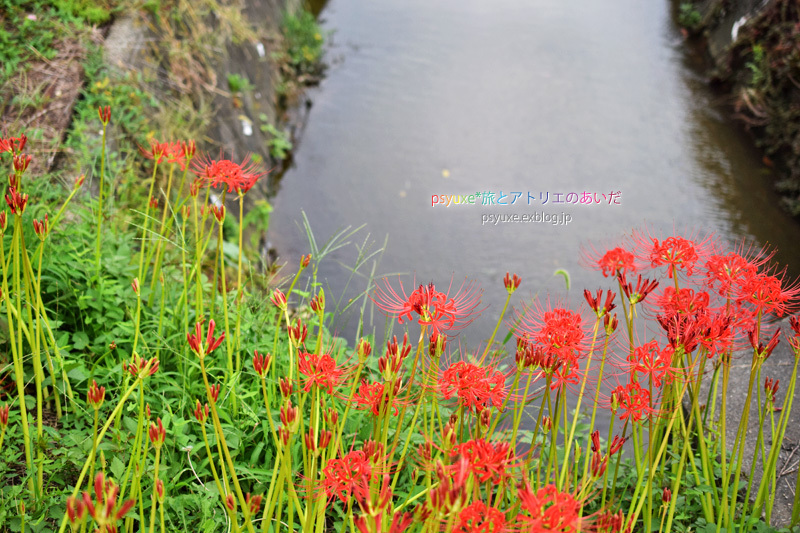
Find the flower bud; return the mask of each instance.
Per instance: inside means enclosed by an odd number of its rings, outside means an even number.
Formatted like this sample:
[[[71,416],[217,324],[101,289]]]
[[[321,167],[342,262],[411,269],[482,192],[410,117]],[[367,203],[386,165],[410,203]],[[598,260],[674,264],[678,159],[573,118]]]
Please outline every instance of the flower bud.
[[[509,295],[513,294],[519,286],[521,282],[521,278],[519,278],[515,272],[512,278],[510,274],[511,273],[507,272],[504,279],[504,285]]]
[[[357,350],[358,358],[360,363],[365,363],[370,354],[372,350],[371,345],[367,339],[361,338],[357,345]]]
[[[286,298],[283,292],[278,289],[274,289],[271,299],[272,303],[281,310],[285,310],[287,306]]]

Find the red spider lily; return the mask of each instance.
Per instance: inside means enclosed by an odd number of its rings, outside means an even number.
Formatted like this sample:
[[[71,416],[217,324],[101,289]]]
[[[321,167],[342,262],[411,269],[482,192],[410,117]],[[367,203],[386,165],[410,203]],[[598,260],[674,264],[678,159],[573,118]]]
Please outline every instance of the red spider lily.
[[[156,449],[160,449],[164,442],[166,436],[166,432],[161,419],[162,418],[158,417],[157,422],[152,422],[148,430],[148,434],[151,442]]]
[[[209,354],[219,347],[223,341],[225,336],[224,331],[217,339],[213,336],[215,327],[215,323],[212,318],[209,322],[205,343],[202,340],[202,323],[197,321],[194,335],[187,333],[187,340],[191,348],[198,356],[203,357]]]
[[[656,304],[666,316],[670,317],[677,314],[690,315],[694,315],[707,309],[709,305],[709,296],[707,292],[703,291],[699,291],[695,292],[692,288],[680,288],[677,292],[673,286],[668,286],[657,299]]]
[[[22,134],[18,137],[0,138],[0,153],[7,152],[13,154],[11,155],[17,154],[23,151],[28,137],[24,134]]]
[[[644,345],[635,347],[632,356],[629,356],[630,366],[631,373],[639,373],[650,378],[656,387],[661,387],[662,382],[665,378],[668,383],[679,373],[679,369],[671,367],[674,350],[672,346],[668,345],[662,349],[660,349],[657,341],[650,341]]]
[[[308,330],[306,325],[302,323],[301,319],[298,316],[295,326],[288,326],[288,335],[290,340],[296,348],[304,344],[304,343],[308,333]]]
[[[627,438],[622,438],[617,435],[615,435],[609,449],[609,456],[615,455],[618,451],[622,449],[622,447],[627,440]]]
[[[356,409],[368,409],[376,416],[380,415],[382,411],[386,411],[389,398],[389,391],[386,391],[383,383],[379,382],[369,384],[363,378],[357,393],[353,396],[353,400],[357,403]],[[396,405],[396,391],[393,398],[392,406],[394,410],[394,415],[398,416],[398,409]]]
[[[254,351],[253,364],[254,368],[259,377],[263,378],[265,377],[271,362],[272,356],[269,354],[263,355],[259,354],[257,350]]]
[[[127,370],[134,378],[145,378],[153,375],[159,369],[159,360],[155,357],[149,360],[138,356],[137,354],[134,354],[133,361],[129,365],[123,362],[123,370]]]
[[[644,417],[646,418],[652,411],[650,404],[650,393],[637,382],[631,382],[626,385],[620,385],[612,391],[612,408],[616,400],[617,410],[621,411],[620,416],[620,420],[630,420],[634,422],[638,422]]]
[[[224,504],[230,513],[235,515],[237,510],[236,501],[232,494],[227,494],[224,499]]]
[[[368,340],[361,338],[357,344],[356,350],[359,360],[359,362],[364,363],[372,352],[372,347]]]
[[[274,289],[271,299],[272,303],[278,308],[282,310],[286,309],[287,305],[286,297],[283,292],[278,289]]]
[[[70,496],[67,498],[66,507],[67,517],[73,531],[77,530],[83,523],[87,515],[87,509],[85,504],[80,497]]]
[[[508,531],[505,520],[505,514],[501,511],[478,500],[474,502],[459,512],[458,520],[453,531],[460,533],[504,533]]]
[[[668,504],[671,500],[672,495],[671,491],[668,487],[664,487],[663,491],[662,492],[662,501],[664,504]]]
[[[293,385],[291,381],[287,378],[279,378],[279,387],[283,398],[287,398],[292,394],[293,390]]]
[[[215,404],[217,403],[219,396],[220,389],[220,385],[218,384],[214,384],[216,385],[211,385],[209,388],[209,394],[211,401]]]
[[[599,269],[604,277],[614,277],[621,273],[624,274],[632,272],[636,272],[638,268],[634,254],[622,247],[616,247],[603,253],[599,252],[592,248],[591,251],[584,250],[582,259],[585,265],[593,269]]]
[[[800,317],[796,316],[793,316],[789,318],[791,330],[792,329],[796,336],[800,336]]]
[[[527,514],[522,514],[517,518],[525,525],[524,530],[534,532],[557,531],[563,533],[582,531],[586,518],[581,516],[582,503],[569,493],[561,492],[552,484],[546,486],[534,492],[526,481],[517,491],[521,509]]]
[[[194,411],[194,414],[197,420],[202,424],[207,420],[209,413],[209,406],[207,403],[202,406],[199,400],[196,400],[196,407]]]
[[[43,220],[33,220],[34,233],[43,241],[49,233],[49,221],[47,213]]]
[[[154,160],[155,164],[160,164],[163,160],[169,143],[160,143],[154,139],[150,139],[150,148],[149,150],[139,145],[139,148],[141,155],[148,159]]]
[[[591,292],[587,290],[584,290],[584,296],[591,309],[592,309],[599,318],[604,316],[617,306],[613,302],[617,294],[610,290],[607,291],[605,302],[601,304],[603,289],[598,289],[596,296],[592,296]]]
[[[22,215],[26,207],[28,199],[28,195],[18,193],[15,188],[9,186],[5,199],[12,213],[16,215]]]
[[[93,380],[87,394],[87,403],[91,406],[96,410],[99,410],[102,405],[104,401],[105,391],[105,387],[101,387],[97,384],[96,380]]]
[[[8,403],[0,408],[0,427],[3,428],[7,427],[8,424],[9,410],[10,409]]]
[[[13,168],[17,174],[22,174],[28,169],[29,165],[32,160],[32,156],[28,155],[18,154],[14,155],[12,160]]]
[[[653,267],[668,266],[668,278],[673,278],[677,269],[684,270],[687,275],[692,275],[696,263],[708,254],[709,238],[698,243],[692,240],[678,236],[668,238],[660,242],[658,239],[652,238],[652,245],[643,247],[649,255],[649,259]]]
[[[482,293],[473,282],[464,282],[455,292],[455,296],[451,298],[450,293],[453,288],[451,284],[446,293],[437,291],[433,283],[426,285],[421,285],[407,296],[401,281],[399,295],[384,277],[382,286],[377,286],[373,301],[385,314],[398,316],[398,322],[402,324],[404,318],[413,322],[413,313],[418,317],[417,321],[421,325],[430,326],[432,331],[438,334],[447,331],[454,331],[462,328],[471,323],[480,311],[476,311],[476,307],[480,304]]]
[[[800,295],[800,286],[796,283],[784,288],[783,272],[776,275],[761,273],[747,277],[742,283],[738,299],[747,303],[753,307],[753,312],[762,314],[773,313],[779,317],[791,311],[797,306],[798,295]]]
[[[778,379],[773,382],[772,378],[767,377],[765,380],[765,385],[764,385],[766,396],[768,401],[773,402],[776,397],[779,387],[780,380]]]
[[[375,532],[386,533],[404,533],[414,520],[414,515],[409,512],[395,514],[389,527],[388,531],[381,528],[383,515],[382,514],[372,517],[371,527],[367,521],[367,517],[363,515],[354,519],[354,524],[360,533],[371,533]]]
[[[617,278],[622,288],[623,292],[632,305],[644,301],[649,294],[658,286],[659,282],[656,280],[651,280],[643,279],[641,275],[638,275],[636,287],[634,288],[632,283],[628,282],[624,274],[619,274]]]
[[[766,263],[773,254],[768,253],[755,260],[749,259],[736,252],[724,254],[715,254],[710,256],[705,265],[705,276],[707,285],[711,288],[715,288],[722,297],[733,297],[744,280],[749,278],[757,273],[760,266]]]
[[[513,294],[517,290],[521,283],[521,278],[519,278],[515,272],[511,278],[511,273],[507,272],[504,278],[504,285],[509,294]]]
[[[161,479],[157,479],[155,484],[155,488],[158,501],[163,504],[165,494],[165,490],[163,481]]]
[[[755,329],[748,333],[748,337],[752,346],[756,352],[758,356],[764,360],[768,359],[780,340],[779,336],[780,332],[780,327],[773,334],[766,346],[757,339]]]
[[[110,120],[111,111],[111,107],[107,105],[108,106],[98,106],[97,110],[98,114],[100,120],[103,125],[107,125]]]
[[[519,335],[527,335],[532,342],[543,347],[547,353],[565,361],[575,361],[587,350],[583,319],[580,314],[565,308],[545,309],[538,305],[534,307],[526,307],[523,314],[517,314],[520,321],[517,331]]]
[[[98,531],[116,531],[116,525],[135,504],[133,499],[126,501],[117,509],[117,498],[119,494],[119,488],[112,480],[105,480],[103,472],[98,472],[95,478],[94,483],[95,500],[94,501],[88,492],[83,492],[83,501],[89,514],[99,527]]]
[[[369,498],[369,484],[373,475],[372,466],[364,452],[359,450],[350,452],[341,458],[334,458],[327,461],[322,473],[323,488],[328,498],[337,497],[346,504],[354,493],[359,500]]]
[[[625,515],[622,510],[615,513],[607,511],[599,515],[596,524],[596,529],[598,533],[619,533],[623,528],[625,520]]]
[[[602,454],[598,452],[594,452],[592,455],[590,470],[593,477],[598,478],[603,476],[606,470],[608,460],[609,459]]]
[[[222,224],[224,221],[226,210],[224,205],[218,206],[211,204],[210,209],[212,213],[218,222],[218,223]]]
[[[676,350],[680,348],[686,353],[693,352],[701,340],[704,332],[703,329],[705,323],[703,316],[676,315],[669,317],[658,315],[657,320],[665,332],[670,345]]]
[[[483,367],[462,361],[457,361],[449,366],[438,381],[439,392],[447,399],[457,396],[459,405],[478,412],[491,405],[499,409],[506,395],[505,386],[506,375],[491,366]]]
[[[215,160],[206,155],[201,157],[193,163],[193,168],[196,175],[207,183],[210,187],[215,188],[222,185],[227,187],[227,192],[235,192],[244,194],[254,186],[258,179],[266,174],[258,165],[252,162],[248,156],[239,164],[227,159],[221,159]]]
[[[450,453],[454,456],[459,455],[468,461],[470,471],[480,483],[490,482],[496,484],[512,476],[510,471],[516,467],[514,452],[508,442],[498,442],[494,444],[482,438],[471,440],[459,445],[454,446]]]
[[[305,352],[298,353],[298,367],[299,373],[305,376],[304,381],[303,390],[308,393],[311,389],[312,385],[316,385],[322,389],[327,389],[328,394],[332,394],[334,388],[338,386],[341,382],[345,372],[342,368],[338,367],[336,361],[328,354],[324,354],[318,355]]]
[[[386,381],[391,381],[400,373],[403,362],[410,352],[411,346],[408,342],[408,337],[406,333],[403,338],[402,345],[398,345],[397,338],[395,335],[392,341],[387,341],[387,348],[384,356],[380,357],[378,361],[378,366],[379,370]]]

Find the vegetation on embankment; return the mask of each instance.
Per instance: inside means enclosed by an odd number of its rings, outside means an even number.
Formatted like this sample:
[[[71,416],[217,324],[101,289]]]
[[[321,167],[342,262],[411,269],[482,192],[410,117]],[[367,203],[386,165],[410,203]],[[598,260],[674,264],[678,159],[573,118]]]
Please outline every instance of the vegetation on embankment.
[[[765,154],[765,164],[778,168],[779,176],[776,186],[783,196],[783,207],[796,216],[800,216],[800,4],[792,0],[771,0],[767,2],[756,2],[736,13],[737,6],[729,6],[720,1],[682,2],[678,8],[678,22],[692,33],[705,35],[709,42],[709,49],[716,64],[713,78],[729,90],[733,98],[732,109],[735,117],[743,122]]]

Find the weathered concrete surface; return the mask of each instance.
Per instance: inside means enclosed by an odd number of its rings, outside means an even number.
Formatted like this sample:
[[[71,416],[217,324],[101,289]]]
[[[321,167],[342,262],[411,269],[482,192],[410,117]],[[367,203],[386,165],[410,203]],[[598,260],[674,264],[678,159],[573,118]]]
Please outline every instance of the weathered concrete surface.
[[[744,453],[744,464],[742,479],[747,479],[754,457],[756,461],[752,498],[753,500],[762,476],[761,455],[756,453],[759,418],[757,402],[757,393],[760,389],[762,401],[764,397],[764,382],[767,377],[780,380],[780,385],[775,405],[779,407],[783,404],[795,362],[795,355],[784,334],[792,334],[787,320],[780,324],[782,339],[768,360],[762,364],[760,381],[753,384],[753,398],[751,404]],[[795,389],[792,407],[776,468],[777,476],[776,498],[770,521],[772,525],[781,527],[789,525],[793,504],[798,462],[800,461],[800,383]],[[742,418],[748,389],[752,357],[752,350],[744,350],[733,355],[727,397],[727,409],[726,438],[729,448],[733,446],[739,423]],[[765,458],[769,453],[772,440],[769,418],[765,424]],[[776,426],[780,416],[780,412],[775,412]],[[719,411],[721,391],[717,401],[717,411]]]

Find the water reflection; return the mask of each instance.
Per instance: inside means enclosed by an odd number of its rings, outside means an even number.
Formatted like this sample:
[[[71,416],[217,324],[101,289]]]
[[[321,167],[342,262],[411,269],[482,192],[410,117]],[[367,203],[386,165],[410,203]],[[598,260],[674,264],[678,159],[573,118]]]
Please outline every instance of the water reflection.
[[[713,231],[731,240],[747,237],[777,246],[792,275],[799,273],[798,224],[779,211],[760,158],[745,135],[722,116],[717,100],[694,68],[671,18],[669,2],[622,1],[613,3],[506,0],[499,2],[398,0],[381,2],[330,0],[321,14],[328,28],[335,31],[329,57],[336,58],[320,88],[311,92],[314,103],[294,165],[283,178],[270,229],[271,242],[291,265],[308,250],[299,212],[305,210],[318,239],[323,241],[338,228],[361,225],[379,240],[390,237],[378,272],[402,272],[439,283],[475,277],[486,290],[484,301],[492,306],[458,341],[475,348],[489,336],[505,295],[501,279],[507,270],[522,276],[521,298],[549,295],[580,305],[582,289],[603,286],[604,278],[579,266],[579,248],[588,242],[612,245],[633,228],[645,226],[652,232]],[[479,193],[522,193],[514,205],[431,207],[431,195]],[[535,214],[571,214],[569,226],[535,223],[482,224],[482,215]],[[319,273],[334,294],[342,293],[348,274],[336,261],[352,265],[356,251],[334,255]],[[619,192],[620,204],[556,204],[555,194],[586,193],[604,195]],[[557,267],[569,270],[575,290],[565,293],[563,279],[551,275]],[[350,339],[356,334],[353,323],[336,325]],[[359,295],[354,282],[343,301]]]

